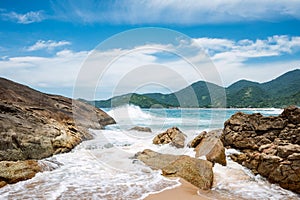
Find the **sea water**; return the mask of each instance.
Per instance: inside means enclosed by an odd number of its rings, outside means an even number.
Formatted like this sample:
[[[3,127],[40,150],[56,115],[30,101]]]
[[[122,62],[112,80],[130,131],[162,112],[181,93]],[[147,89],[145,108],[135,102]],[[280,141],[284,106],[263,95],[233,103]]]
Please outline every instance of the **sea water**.
[[[61,154],[39,161],[43,167],[45,171],[37,174],[34,178],[6,186],[0,189],[0,199],[127,199],[143,199],[148,195],[178,186],[180,183],[178,179],[171,180],[163,177],[160,170],[153,170],[134,158],[136,153],[145,149],[150,149],[162,153],[195,156],[195,151],[187,147],[180,149],[167,145],[160,146],[152,144],[152,140],[155,135],[173,126],[179,127],[188,137],[186,143],[203,131],[222,128],[225,120],[236,112],[254,113],[259,112],[264,115],[277,115],[281,113],[282,109],[144,109],[131,105],[105,110],[118,121],[116,125],[107,126],[105,130],[90,130],[94,136],[94,140],[84,141],[69,153]],[[225,151],[227,156],[227,166],[215,165],[213,169],[214,173],[214,183],[212,191],[219,193],[227,199],[299,199],[299,196],[274,184],[271,184],[259,175],[255,176],[251,171],[232,161],[227,155],[238,151],[231,149]],[[152,133],[132,131],[128,130],[135,126],[146,126],[152,129]]]

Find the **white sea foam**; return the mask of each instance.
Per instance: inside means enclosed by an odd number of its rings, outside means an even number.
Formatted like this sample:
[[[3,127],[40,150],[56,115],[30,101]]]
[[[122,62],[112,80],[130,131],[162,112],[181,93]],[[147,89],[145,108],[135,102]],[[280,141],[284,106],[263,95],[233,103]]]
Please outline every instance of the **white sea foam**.
[[[284,189],[279,186],[275,184],[271,184],[259,175],[255,176],[250,170],[234,162],[230,159],[227,159],[227,165],[226,167],[216,164],[213,169],[214,173],[214,181],[213,190],[219,192],[225,197],[235,197],[241,199],[253,200],[260,199],[272,200],[279,199],[289,199],[294,200],[299,199],[298,195],[294,193]]]
[[[0,190],[0,196],[7,199],[60,199],[75,199],[79,198],[98,199],[138,199],[150,193],[159,191],[168,188],[178,186],[178,181],[166,179],[160,175],[161,171],[154,171],[141,163],[129,158],[134,155],[133,150],[127,151],[116,147],[104,148],[105,139],[96,137],[96,139],[84,142],[70,153],[56,155],[47,159],[49,163],[52,159],[63,165],[55,170],[37,174],[33,179],[5,187]],[[121,147],[123,142],[116,139],[112,142]],[[111,134],[113,131],[107,131],[107,134]]]
[[[140,107],[133,105],[125,105],[123,106],[117,107],[109,111],[108,110],[108,114],[114,118],[118,123],[120,123],[124,121],[130,121],[134,122],[145,121],[151,120],[152,116],[142,111]]]

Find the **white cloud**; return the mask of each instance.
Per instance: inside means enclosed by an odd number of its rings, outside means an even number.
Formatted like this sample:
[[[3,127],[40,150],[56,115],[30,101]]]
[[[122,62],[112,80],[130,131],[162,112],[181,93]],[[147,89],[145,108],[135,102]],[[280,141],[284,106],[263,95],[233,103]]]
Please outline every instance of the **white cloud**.
[[[1,14],[2,18],[6,20],[14,21],[20,24],[28,24],[32,23],[39,22],[43,21],[45,18],[43,11],[31,11],[24,14],[22,14],[14,12],[5,12]]]
[[[226,39],[206,38],[200,38],[192,40],[197,44],[203,47],[203,48],[213,61],[219,61],[219,60],[223,61],[230,60],[234,62],[240,62],[245,61],[251,58],[278,56],[284,54],[288,54],[292,53],[293,49],[300,48],[300,37],[290,37],[286,35],[277,35],[266,38],[268,39],[258,39],[254,41],[246,39],[245,40],[235,41]]]
[[[39,57],[35,56],[15,57],[7,58],[4,60],[0,60],[0,75],[30,85],[34,87],[43,87],[47,88],[56,87],[71,87],[73,86],[79,70],[80,70],[81,64],[88,54],[89,53],[84,51],[78,52],[74,52],[65,50],[64,52],[59,52],[56,56],[52,57]]]
[[[243,1],[245,0],[232,0],[226,1],[214,0],[166,0],[138,1],[134,0],[122,1],[115,1],[112,5],[110,1],[105,2],[101,1],[88,1],[82,0],[80,1],[56,1],[52,3],[55,16],[63,20],[75,22],[94,23],[94,22],[138,24],[153,24],[157,23],[174,24],[200,24],[245,21],[261,20],[262,21],[271,21],[281,19],[288,19],[293,18],[300,19],[300,2],[296,0],[283,0],[279,1],[267,0],[263,1],[259,0]]]
[[[46,41],[42,40],[38,40],[40,41],[37,41],[34,45],[30,46],[27,48],[25,49],[28,51],[34,51],[43,49],[52,50],[55,48],[63,46],[70,45],[71,43],[67,41],[56,41],[50,40]]]
[[[278,61],[272,61],[261,63],[252,64],[246,61],[253,58],[257,58],[290,54],[299,53],[300,43],[300,37],[292,37],[284,36],[272,36],[264,39],[235,41],[226,39],[214,38],[198,38],[188,42],[181,42],[177,45],[171,44],[149,44],[141,46],[137,46],[131,49],[113,49],[105,51],[96,50],[91,52],[84,51],[76,52],[65,50],[57,52],[55,56],[51,57],[40,57],[36,56],[26,57],[10,57],[0,61],[0,74],[5,77],[36,87],[48,88],[53,87],[61,88],[74,86],[77,80],[80,80],[83,87],[92,87],[98,84],[96,98],[108,98],[112,95],[118,95],[124,93],[138,91],[146,92],[146,88],[162,88],[161,92],[164,91],[175,91],[184,87],[191,83],[199,80],[203,80],[227,86],[235,81],[243,78],[254,81],[263,82],[274,78],[292,69],[299,68],[300,64],[300,60]],[[175,57],[177,48],[183,49],[187,53],[189,48],[193,49],[192,54],[184,54],[186,61],[179,56]],[[172,54],[176,59],[171,59],[160,57],[161,52]],[[209,50],[212,62],[200,52],[204,49]],[[95,93],[95,89],[91,91],[87,90],[83,92]],[[189,63],[196,64],[193,66]]]

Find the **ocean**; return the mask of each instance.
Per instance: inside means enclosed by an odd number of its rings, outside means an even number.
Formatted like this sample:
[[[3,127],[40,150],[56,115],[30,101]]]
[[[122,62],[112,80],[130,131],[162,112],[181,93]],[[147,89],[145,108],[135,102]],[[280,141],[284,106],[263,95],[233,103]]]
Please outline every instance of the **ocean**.
[[[34,178],[0,188],[0,199],[77,199],[142,199],[149,195],[180,185],[179,179],[171,179],[164,178],[159,170],[153,170],[133,158],[136,153],[145,149],[151,149],[158,152],[172,154],[183,154],[191,156],[195,155],[194,149],[186,148],[180,149],[167,145],[160,146],[152,144],[153,137],[171,127],[176,126],[188,136],[186,144],[202,131],[222,128],[226,119],[236,112],[254,113],[258,112],[267,116],[280,114],[283,110],[279,109],[175,109],[144,109],[131,105],[105,110],[117,121],[116,125],[107,126],[105,130],[90,130],[94,136],[93,140],[83,142],[70,152],[53,156],[39,161],[44,167],[45,171],[37,174]],[[229,199],[299,199],[299,196],[274,184],[268,183],[264,178],[237,164],[227,157],[227,167],[216,164],[213,169],[214,173],[214,184],[212,190]],[[129,131],[133,126],[146,126],[152,128],[152,133]],[[233,149],[227,149],[226,156],[237,151]]]

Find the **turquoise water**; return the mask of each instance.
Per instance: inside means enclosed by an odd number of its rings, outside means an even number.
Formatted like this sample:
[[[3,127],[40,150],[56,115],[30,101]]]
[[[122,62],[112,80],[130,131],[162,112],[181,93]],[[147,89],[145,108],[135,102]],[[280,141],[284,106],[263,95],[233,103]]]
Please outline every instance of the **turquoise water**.
[[[175,109],[142,109],[137,106],[131,105],[127,105],[125,106],[112,109],[106,109],[107,112],[115,118],[118,123],[121,129],[127,129],[133,126],[147,126],[157,131],[176,126],[183,130],[191,131],[192,130],[207,130],[223,128],[223,125],[226,120],[230,118],[230,116],[237,112],[242,112],[250,114],[253,113],[260,113],[266,116],[274,116],[280,114],[282,111],[282,109],[269,108],[263,109],[183,109],[179,108]]]

